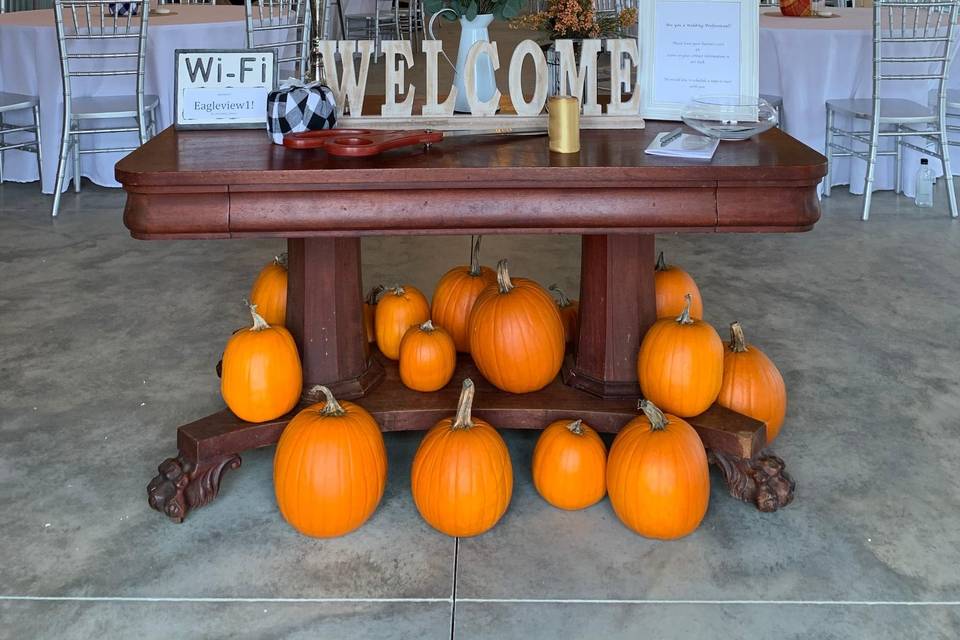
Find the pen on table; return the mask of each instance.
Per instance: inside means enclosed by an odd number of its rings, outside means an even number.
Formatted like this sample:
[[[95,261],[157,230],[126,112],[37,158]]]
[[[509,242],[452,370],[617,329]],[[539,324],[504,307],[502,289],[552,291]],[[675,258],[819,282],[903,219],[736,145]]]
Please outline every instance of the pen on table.
[[[659,146],[664,147],[674,140],[680,137],[682,133],[682,126],[671,131],[663,136],[660,141]]]

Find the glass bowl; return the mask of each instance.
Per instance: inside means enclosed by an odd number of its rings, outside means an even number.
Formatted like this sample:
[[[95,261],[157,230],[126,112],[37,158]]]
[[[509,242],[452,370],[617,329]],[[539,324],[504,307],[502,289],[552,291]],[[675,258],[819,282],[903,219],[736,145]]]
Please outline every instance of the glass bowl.
[[[765,99],[755,97],[731,95],[712,95],[695,98],[682,109],[681,116],[684,123],[696,130],[711,137],[729,141],[744,140],[770,129],[777,124],[777,112]]]

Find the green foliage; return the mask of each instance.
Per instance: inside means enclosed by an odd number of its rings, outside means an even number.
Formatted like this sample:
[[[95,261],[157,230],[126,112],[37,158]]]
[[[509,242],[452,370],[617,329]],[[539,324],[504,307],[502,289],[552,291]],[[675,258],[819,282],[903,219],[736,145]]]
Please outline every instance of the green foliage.
[[[523,0],[424,0],[425,13],[432,15],[446,8],[452,9],[454,13],[444,12],[441,17],[449,21],[455,21],[462,17],[472,21],[477,15],[488,14],[493,14],[496,19],[503,20],[508,20],[519,15],[523,7]]]

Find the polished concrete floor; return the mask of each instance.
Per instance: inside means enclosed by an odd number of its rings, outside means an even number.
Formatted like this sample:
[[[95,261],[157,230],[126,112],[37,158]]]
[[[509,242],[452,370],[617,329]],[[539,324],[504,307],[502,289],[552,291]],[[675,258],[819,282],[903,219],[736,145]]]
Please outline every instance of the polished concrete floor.
[[[0,195],[0,638],[495,638],[603,638],[954,639],[960,636],[960,309],[960,222],[887,193],[878,194],[870,223],[859,222],[859,200],[836,189],[814,231],[803,235],[663,235],[658,245],[699,279],[708,320],[719,328],[736,318],[782,369],[790,396],[787,424],[774,447],[798,482],[797,501],[779,513],[763,514],[728,497],[715,474],[708,515],[696,533],[674,543],[645,540],[620,525],[606,500],[584,512],[561,512],[546,505],[531,486],[529,464],[536,433],[505,430],[517,480],[510,510],[494,530],[475,539],[453,540],[434,531],[419,518],[409,494],[409,468],[420,434],[387,434],[391,471],[386,495],[372,519],[354,534],[328,541],[302,538],[281,520],[273,499],[270,448],[245,454],[242,468],[227,474],[219,499],[176,526],[146,506],[145,486],[161,460],[175,452],[175,427],[221,408],[214,365],[229,332],[246,321],[241,301],[259,267],[284,247],[279,240],[143,242],[130,239],[121,222],[122,193],[85,184],[82,195],[66,194],[59,220],[49,219],[49,201],[32,185],[6,184]],[[367,283],[404,281],[429,291],[445,268],[464,261],[468,243],[462,239],[405,238],[364,241],[364,264]],[[508,256],[515,272],[577,290],[579,247],[575,237],[487,237],[485,261]]]

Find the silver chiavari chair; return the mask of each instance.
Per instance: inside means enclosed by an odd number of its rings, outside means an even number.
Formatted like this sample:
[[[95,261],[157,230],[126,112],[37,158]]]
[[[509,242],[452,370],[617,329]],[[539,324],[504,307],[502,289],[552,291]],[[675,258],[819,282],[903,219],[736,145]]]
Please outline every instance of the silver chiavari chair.
[[[348,7],[345,17],[347,30],[347,39],[369,39],[374,41],[374,58],[378,60],[381,50],[381,45],[384,39],[401,39],[401,12],[399,0],[373,0],[373,13],[365,12],[354,12]]]
[[[145,51],[149,11],[147,3],[142,0],[118,3],[101,0],[57,0],[54,5],[63,83],[63,134],[60,149],[52,215],[57,216],[69,155],[73,160],[73,180],[75,192],[79,192],[81,184],[81,155],[100,153],[128,153],[136,147],[83,147],[80,140],[85,136],[138,133],[140,145],[156,133],[158,96],[144,94]],[[134,84],[126,94],[84,97],[74,96],[74,82],[96,77],[103,81],[118,78],[132,78]],[[127,120],[136,119],[136,126],[104,126],[100,120]]]
[[[826,101],[826,150],[828,170],[824,185],[824,195],[830,196],[833,159],[840,157],[855,157],[867,162],[862,220],[866,221],[869,217],[876,162],[879,156],[893,156],[895,164],[897,193],[901,190],[901,150],[906,147],[940,159],[947,185],[950,215],[956,219],[958,212],[950,161],[946,116],[946,80],[954,50],[959,0],[874,0],[873,98],[832,100]],[[887,81],[909,81],[935,84],[935,104],[931,106],[905,99],[882,97],[882,88]],[[847,130],[837,125],[837,115],[852,118],[854,124]],[[894,141],[894,150],[879,151],[879,141],[888,137]],[[928,149],[908,142],[907,138],[925,139]],[[869,129],[858,129],[856,122],[869,122]],[[856,148],[856,142],[866,146],[866,150]]]
[[[39,105],[39,99],[35,96],[0,92],[0,183],[3,183],[3,164],[4,152],[16,150],[35,153],[41,184],[42,186],[42,172],[41,129]],[[29,110],[32,114],[32,125],[23,125],[4,122],[5,114]],[[19,134],[19,140],[11,140],[6,136],[10,134]]]
[[[292,77],[303,79],[308,71],[311,6],[310,0],[260,0],[255,9],[252,0],[245,0],[247,47],[257,49],[278,49],[277,65],[293,65]]]

